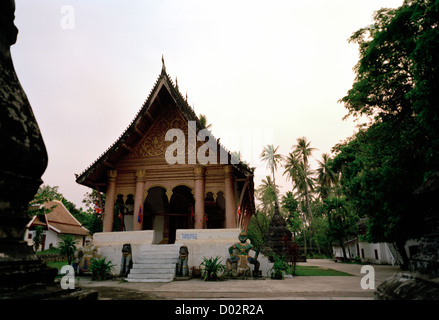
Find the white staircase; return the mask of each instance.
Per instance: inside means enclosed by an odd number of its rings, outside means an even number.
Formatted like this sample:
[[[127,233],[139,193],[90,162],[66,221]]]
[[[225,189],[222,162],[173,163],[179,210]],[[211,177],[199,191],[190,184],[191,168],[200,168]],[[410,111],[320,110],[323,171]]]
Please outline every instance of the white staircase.
[[[133,265],[126,279],[129,282],[169,282],[173,280],[175,275],[176,265],[179,254],[180,245],[170,244],[172,245],[149,245],[142,248],[139,253],[139,257],[133,257]]]

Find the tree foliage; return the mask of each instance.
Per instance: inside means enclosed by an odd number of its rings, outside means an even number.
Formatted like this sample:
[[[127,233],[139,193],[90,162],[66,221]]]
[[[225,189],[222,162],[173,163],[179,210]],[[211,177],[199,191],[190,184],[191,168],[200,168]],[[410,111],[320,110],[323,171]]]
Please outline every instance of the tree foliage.
[[[91,193],[86,193],[82,202],[87,206],[87,211],[85,211],[81,208],[78,209],[74,203],[66,199],[59,190],[59,186],[42,185],[38,190],[34,198],[29,204],[28,216],[49,214],[54,209],[55,205],[48,208],[42,205],[53,200],[60,200],[66,208],[85,228],[89,230],[91,234],[102,231],[102,221],[101,216],[96,214],[94,211],[95,204],[99,202],[97,192],[93,189]],[[102,201],[105,201],[105,195],[101,196]]]
[[[33,246],[35,251],[38,251],[39,248],[42,243],[44,235],[44,228],[41,226],[36,226],[34,235],[32,241],[33,239]]]
[[[380,241],[395,242],[406,264],[408,262],[403,246],[407,239],[419,237],[424,213],[416,210],[413,193],[427,177],[439,169],[437,158],[439,154],[439,108],[436,96],[439,88],[439,0],[409,0],[397,9],[382,9],[376,12],[373,24],[354,33],[350,40],[359,45],[360,59],[355,69],[357,75],[351,90],[341,99],[348,111],[348,115],[358,119],[362,116],[368,116],[371,121],[349,140],[333,149],[337,152],[332,168],[341,174],[341,182],[346,198],[360,215],[369,217],[368,236],[370,240],[376,242]]]
[[[61,241],[58,243],[57,248],[59,252],[59,254],[66,257],[69,265],[71,265],[74,258],[74,255],[77,250],[76,246],[77,242],[73,236],[68,234],[61,236]]]

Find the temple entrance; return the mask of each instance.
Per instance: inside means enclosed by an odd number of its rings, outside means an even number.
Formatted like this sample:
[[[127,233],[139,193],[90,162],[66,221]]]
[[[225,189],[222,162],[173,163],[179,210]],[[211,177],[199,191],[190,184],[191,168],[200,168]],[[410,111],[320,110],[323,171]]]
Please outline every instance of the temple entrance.
[[[154,241],[158,243],[163,240],[164,220],[165,216],[169,213],[169,206],[168,199],[166,193],[166,189],[162,187],[153,187],[148,190],[148,193],[144,203],[143,230],[155,230],[158,237]]]
[[[170,244],[175,242],[176,229],[188,229],[193,228],[194,224],[194,204],[195,202],[190,188],[185,186],[178,186],[173,189],[173,195],[172,193],[169,209],[167,229],[168,243]],[[165,239],[165,232],[164,234],[164,241]]]
[[[212,192],[207,192],[205,200],[205,222],[204,227],[207,229],[213,229],[224,228],[225,212],[225,200],[223,192],[217,192],[216,200]]]
[[[155,244],[173,244],[175,241],[176,229],[184,229],[193,228],[193,217],[194,199],[190,188],[185,186],[177,186],[172,190],[173,192],[169,203],[167,198],[166,189],[162,187],[153,187],[148,190],[148,194],[144,203],[144,213],[143,230],[156,230]]]

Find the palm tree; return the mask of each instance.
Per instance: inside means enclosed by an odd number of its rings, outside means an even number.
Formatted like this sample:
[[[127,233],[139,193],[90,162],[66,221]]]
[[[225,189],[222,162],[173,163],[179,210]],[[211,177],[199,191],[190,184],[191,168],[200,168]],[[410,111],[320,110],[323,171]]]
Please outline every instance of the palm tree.
[[[78,243],[72,235],[67,234],[63,236],[62,235],[61,240],[58,244],[58,248],[59,254],[66,257],[68,261],[68,264],[71,265],[74,258],[74,255],[77,249],[76,244]]]
[[[310,142],[307,142],[307,137],[297,138],[297,145],[295,145],[294,153],[300,157],[303,163],[303,179],[305,180],[304,187],[306,204],[308,217],[312,219],[310,204],[310,190],[312,187],[308,182],[308,176],[312,173],[309,167],[308,163],[308,159],[311,155],[315,148],[310,148]]]
[[[273,179],[273,184],[276,198],[275,200],[277,205],[277,198],[278,192],[275,180],[275,171],[276,171],[279,164],[283,158],[282,154],[276,153],[279,147],[278,145],[275,149],[273,145],[267,145],[263,150],[261,154],[261,160],[266,162],[268,167],[271,171]]]
[[[276,199],[276,195],[278,192],[277,186],[275,186],[270,176],[266,176],[266,177],[267,178],[262,180],[262,184],[258,187],[256,191],[256,195],[258,200],[261,201],[260,208],[261,211],[266,213],[273,212],[274,207]]]
[[[306,137],[297,138],[297,144],[293,146],[293,152],[289,154],[285,161],[284,168],[285,168],[284,175],[288,175],[293,183],[293,188],[295,188],[305,203],[303,212],[305,212],[306,219],[310,225],[313,219],[312,215],[310,201],[311,203],[311,194],[314,190],[314,180],[312,176],[313,172],[310,168],[308,160],[315,148],[310,147],[310,142],[307,141]],[[306,254],[306,240],[304,235],[305,252]],[[309,238],[311,248],[312,248],[311,235]]]
[[[307,213],[307,206],[303,204],[306,203],[305,198],[307,187],[305,187],[313,184],[312,178],[309,174],[310,170],[307,170],[303,161],[298,153],[291,152],[285,159],[284,167],[285,171],[284,171],[283,175],[287,175],[291,180],[293,184],[293,190],[296,190],[297,199],[299,200],[299,204],[301,208],[303,225],[304,247],[305,255],[307,251],[306,226],[306,221],[309,216]]]
[[[305,195],[306,186],[313,191],[314,186],[314,182],[312,176],[311,177],[312,172],[309,167],[309,165],[305,166],[305,164],[297,153],[291,153],[285,158],[284,167],[285,171],[284,171],[283,175],[287,175],[291,180],[293,184],[293,189],[296,189],[299,194]]]
[[[207,118],[204,114],[200,114],[199,117],[199,119],[201,123],[202,127],[207,128],[205,129],[210,129],[212,126],[212,124],[208,124],[207,122]]]
[[[319,190],[320,196],[322,200],[326,199],[330,195],[331,189],[338,181],[338,177],[336,173],[331,169],[330,165],[331,157],[325,152],[322,156],[322,161],[318,161],[319,167],[317,170],[317,181],[319,185]]]
[[[287,175],[291,180],[293,183],[293,189],[297,188],[300,183],[301,178],[300,178],[303,174],[300,167],[300,160],[297,156],[297,155],[293,153],[289,153],[287,157],[284,160],[284,167],[285,171],[284,171],[283,175]]]

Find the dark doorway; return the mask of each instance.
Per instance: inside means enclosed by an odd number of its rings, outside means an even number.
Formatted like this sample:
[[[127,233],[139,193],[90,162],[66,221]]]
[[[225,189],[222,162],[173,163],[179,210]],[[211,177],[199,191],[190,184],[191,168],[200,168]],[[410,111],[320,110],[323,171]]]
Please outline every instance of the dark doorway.
[[[193,228],[194,199],[190,188],[185,186],[178,186],[173,189],[173,193],[171,197],[169,208],[169,214],[167,215],[167,219],[165,219],[164,232],[164,241],[166,235],[168,239],[166,242],[170,244],[175,242],[176,230],[179,229],[188,229]]]
[[[219,192],[215,200],[212,192],[208,192],[205,199],[205,211],[206,215],[205,224],[205,228],[210,229],[217,229],[224,228],[224,223],[225,201],[224,196],[222,192]]]
[[[144,203],[143,230],[154,230],[154,220],[159,216],[166,216],[169,212],[169,206],[165,188],[161,187],[153,187],[148,190],[147,196]]]

